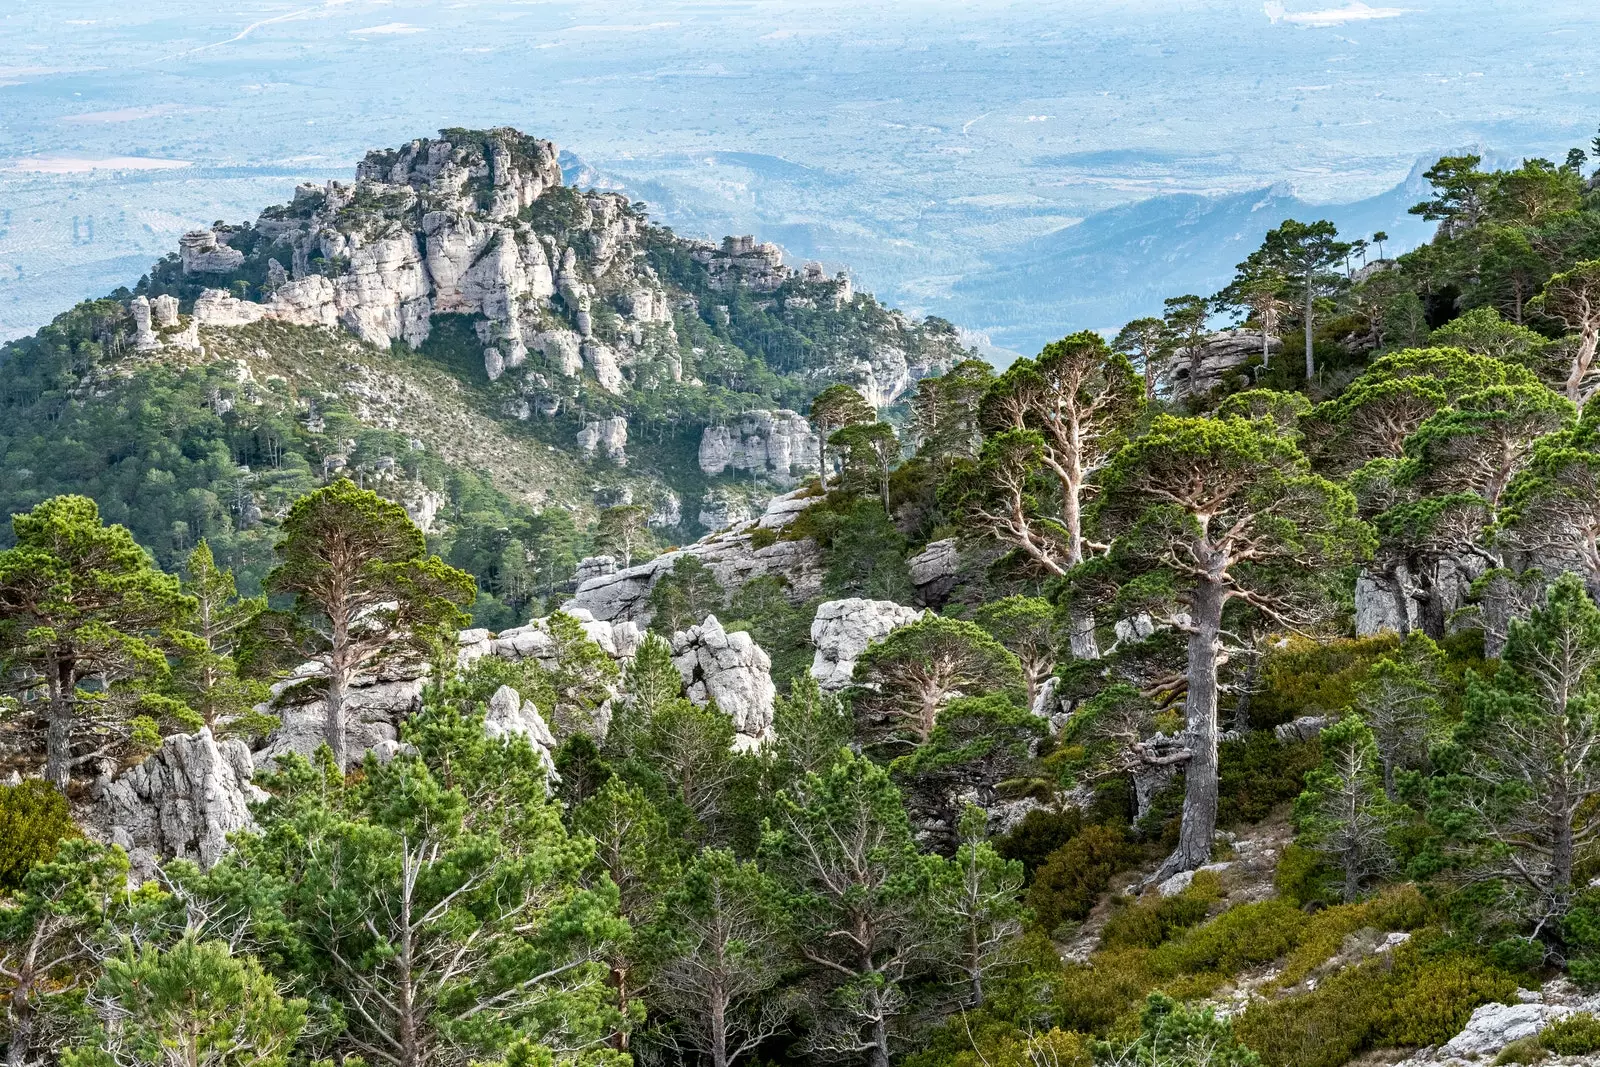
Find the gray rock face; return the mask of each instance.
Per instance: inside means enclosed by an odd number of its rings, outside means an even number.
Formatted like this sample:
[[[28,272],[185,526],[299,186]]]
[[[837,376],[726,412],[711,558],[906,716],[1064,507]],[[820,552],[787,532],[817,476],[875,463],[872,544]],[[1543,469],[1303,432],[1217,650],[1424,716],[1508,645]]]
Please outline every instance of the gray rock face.
[[[710,568],[721,586],[730,593],[756,578],[771,574],[785,579],[788,596],[798,604],[817,595],[822,582],[822,560],[819,548],[812,540],[778,541],[760,549],[753,546],[751,533],[755,528],[781,530],[816,499],[797,491],[773,499],[760,519],[708,537],[685,548],[663,554],[643,564],[581,581],[573,597],[561,609],[570,613],[587,612],[598,620],[631,621],[646,626],[652,616],[647,601],[652,587],[684,554],[696,557]]]
[[[1397,1067],[1466,1067],[1491,1063],[1507,1045],[1536,1034],[1552,1023],[1577,1012],[1600,1012],[1600,997],[1583,998],[1565,979],[1555,979],[1540,992],[1518,990],[1519,1003],[1509,1004],[1494,1003],[1482,1005],[1475,1010],[1463,1030],[1441,1046],[1423,1050]],[[1584,1056],[1569,1059],[1557,1058],[1546,1061],[1553,1064],[1592,1063],[1592,1057]]]
[[[801,477],[815,474],[818,469],[818,438],[805,417],[788,409],[749,411],[725,425],[707,427],[703,430],[698,459],[701,470],[708,475],[719,475],[729,470],[762,475],[780,484],[792,484]]]
[[[955,586],[960,563],[960,554],[957,539],[950,538],[929,543],[922,551],[907,561],[919,602],[930,607],[936,607],[942,604]]]
[[[1199,374],[1192,383],[1189,348],[1176,350],[1170,365],[1169,382],[1172,395],[1179,396],[1207,393],[1222,383],[1225,377],[1262,353],[1262,340],[1259,332],[1239,329],[1214,332],[1203,342]],[[1269,352],[1275,354],[1282,350],[1281,339],[1268,337]]]
[[[576,435],[577,446],[586,458],[592,458],[598,455],[603,456],[620,466],[627,464],[626,448],[628,436],[628,422],[626,416],[617,416],[587,423]]]
[[[771,741],[776,690],[770,675],[771,659],[745,632],[726,633],[714,615],[686,631],[676,632],[672,639],[674,662],[683,678],[688,697],[701,707],[712,701],[733,720],[735,731],[734,749],[743,751],[756,749]]]
[[[838,691],[850,686],[857,660],[870,644],[897,629],[918,620],[926,613],[922,610],[887,601],[851,598],[823,603],[818,607],[810,633],[815,652],[811,673],[825,691]]]
[[[202,325],[216,327],[235,327],[248,325],[268,317],[269,309],[266,305],[240,300],[221,289],[206,289],[196,300],[194,308],[195,319]]]
[[[702,500],[697,518],[702,527],[714,531],[721,531],[750,521],[750,513],[747,505],[742,497],[732,496],[713,488]]]
[[[368,750],[398,739],[398,724],[418,708],[425,683],[426,666],[413,660],[386,664],[377,675],[358,676],[346,694],[344,709],[348,744],[355,759]],[[273,685],[271,699],[257,710],[277,715],[281,724],[252,756],[258,765],[290,752],[310,757],[326,737],[327,703],[318,693],[322,664],[308,663],[299,667],[290,677]]]
[[[1324,716],[1302,716],[1290,722],[1277,725],[1274,729],[1275,737],[1281,742],[1302,742],[1316,739],[1329,724],[1329,719]]]
[[[1371,636],[1385,631],[1405,633],[1424,626],[1425,601],[1437,596],[1438,619],[1446,624],[1452,615],[1467,604],[1472,584],[1485,570],[1483,561],[1469,556],[1440,561],[1431,591],[1401,563],[1389,574],[1365,571],[1358,575],[1355,593],[1356,629],[1358,636]]]
[[[557,745],[556,739],[535,705],[530,701],[523,700],[518,692],[510,686],[502,686],[490,697],[484,720],[485,734],[492,739],[519,736],[526,738],[534,749],[545,769],[547,789],[560,781],[554,764],[553,752]]]
[[[205,273],[228,273],[245,264],[245,255],[219,241],[219,234],[212,230],[198,230],[186,233],[180,238],[179,247],[182,272],[186,274]]]
[[[95,785],[95,822],[104,828],[110,840],[127,850],[137,871],[148,877],[162,860],[174,858],[193,859],[205,868],[214,865],[224,852],[228,834],[254,826],[248,807],[267,796],[251,783],[255,765],[244,742],[233,738],[217,742],[208,727],[197,733],[165,737],[160,749],[143,762],[111,780],[103,779]]]

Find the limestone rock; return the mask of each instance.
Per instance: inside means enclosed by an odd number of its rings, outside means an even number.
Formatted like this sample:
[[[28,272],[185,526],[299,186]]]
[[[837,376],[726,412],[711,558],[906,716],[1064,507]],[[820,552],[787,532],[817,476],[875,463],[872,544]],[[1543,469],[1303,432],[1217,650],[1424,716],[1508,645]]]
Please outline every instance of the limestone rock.
[[[129,301],[129,309],[135,324],[135,334],[134,345],[137,350],[144,351],[152,350],[160,347],[160,342],[152,328],[152,310],[150,301],[140,294]]]
[[[761,474],[781,484],[791,484],[801,477],[814,474],[818,471],[818,438],[805,417],[786,409],[749,411],[724,425],[706,426],[702,433],[698,459],[701,470],[708,475],[719,475],[728,470]]]
[[[269,309],[263,305],[241,300],[221,289],[207,289],[195,300],[194,315],[200,325],[218,327],[237,327],[251,324],[267,317]]]
[[[553,755],[557,741],[533,702],[524,700],[514,688],[504,684],[490,698],[484,720],[485,734],[492,739],[519,736],[526,738],[545,767],[547,788],[559,782]]]
[[[1172,358],[1169,375],[1171,389],[1174,396],[1203,395],[1222,384],[1226,376],[1262,354],[1261,333],[1252,330],[1234,329],[1213,333],[1202,342],[1199,374],[1193,383],[1189,381],[1191,370],[1189,348],[1177,349]],[[1282,350],[1282,341],[1275,337],[1268,337],[1269,351],[1276,353]]]
[[[689,698],[702,707],[711,701],[734,721],[736,750],[753,750],[771,741],[776,690],[770,675],[771,659],[745,632],[726,633],[714,615],[688,630],[675,633],[672,639],[674,662],[682,676]]]
[[[203,273],[226,273],[235,270],[245,263],[245,255],[219,241],[219,234],[213,230],[199,230],[186,233],[179,240],[181,268],[184,274]]]
[[[582,370],[581,338],[575,333],[567,330],[553,330],[537,333],[530,347],[542,353],[549,365],[560,374],[569,377],[576,377]]]
[[[575,595],[562,606],[566,612],[584,611],[601,620],[631,620],[644,626],[650,621],[649,593],[660,576],[671,571],[679,557],[690,554],[709,566],[723,590],[732,593],[756,577],[771,575],[783,578],[787,595],[798,604],[816,596],[821,588],[822,560],[820,549],[811,539],[780,540],[759,549],[753,546],[751,528],[781,530],[816,499],[803,489],[770,500],[765,514],[755,523],[707,537],[689,547],[661,554],[649,562],[579,582]]]
[[[398,738],[398,724],[420,707],[427,665],[413,660],[400,660],[385,664],[377,675],[358,675],[345,696],[344,710],[346,737],[353,759],[358,759],[368,750]],[[257,709],[278,716],[281,724],[252,756],[258,764],[291,751],[309,757],[326,738],[326,702],[319,693],[324,667],[312,661],[297,668],[290,677],[272,686],[272,698]]]
[[[959,544],[955,538],[950,538],[929,543],[921,552],[907,560],[919,603],[931,607],[941,605],[954,587],[960,564]]]
[[[624,391],[626,384],[622,374],[618,355],[611,347],[597,340],[589,339],[582,343],[581,349],[584,362],[588,364],[598,384],[609,393],[619,394]]]
[[[193,734],[168,736],[153,755],[114,779],[101,779],[96,785],[94,822],[103,826],[111,841],[126,848],[138,872],[149,877],[162,860],[177,858],[196,860],[203,868],[213,866],[224,853],[228,834],[254,826],[248,805],[262,801],[267,795],[251,783],[255,767],[245,742],[233,738],[218,742],[207,727]]]
[[[839,691],[851,685],[857,660],[870,644],[897,629],[916,621],[925,614],[922,610],[887,601],[850,598],[822,603],[818,608],[810,632],[815,652],[811,673],[825,691]]]
[[[176,297],[169,294],[160,294],[150,301],[154,326],[158,329],[170,329],[179,326],[179,302]]]
[[[697,518],[702,527],[714,531],[722,530],[750,521],[750,515],[744,500],[713,488],[702,500]]]
[[[601,455],[620,466],[626,464],[626,447],[628,435],[628,422],[626,416],[617,416],[587,423],[576,435],[577,446],[586,458],[593,458],[597,455]]]
[[[1329,724],[1329,719],[1325,716],[1301,716],[1290,722],[1277,725],[1274,729],[1275,737],[1281,742],[1302,742],[1316,739]]]

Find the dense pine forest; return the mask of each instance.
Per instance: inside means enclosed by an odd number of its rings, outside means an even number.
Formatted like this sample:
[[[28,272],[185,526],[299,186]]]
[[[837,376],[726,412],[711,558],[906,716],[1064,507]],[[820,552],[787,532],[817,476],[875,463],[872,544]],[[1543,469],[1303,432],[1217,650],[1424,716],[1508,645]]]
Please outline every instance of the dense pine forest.
[[[1439,159],[1417,213],[1439,225],[1432,243],[1391,258],[1386,236],[1285,219],[1219,293],[1178,295],[1113,336],[1077,332],[999,371],[960,348],[947,322],[910,323],[834,279],[785,277],[764,289],[713,275],[665,230],[640,241],[638,274],[674,294],[616,388],[601,388],[591,338],[629,347],[604,268],[558,288],[544,314],[585,337],[577,367],[499,380],[501,336],[444,313],[428,338],[359,345],[330,326],[206,326],[202,350],[136,346],[131,301],[170,298],[175,332],[203,301],[267,299],[266,242],[252,230],[218,297],[169,260],[135,289],[80,306],[0,354],[0,498],[14,513],[0,576],[0,1035],[11,1065],[869,1065],[873,1067],[1336,1067],[1351,1063],[1594,1063],[1600,1052],[1600,420],[1600,176],[1580,150],[1490,173],[1474,155]],[[539,475],[479,465],[328,385],[377,365],[420,382],[543,452],[614,416],[632,429],[632,467],[592,445]],[[708,463],[706,442],[749,410],[805,414],[807,477]],[[874,339],[896,334],[928,357],[902,390],[886,390]],[[580,236],[581,196],[545,191],[522,221]],[[646,496],[658,471],[675,496],[705,491],[705,536]],[[506,413],[530,397],[558,412],[546,422]]]

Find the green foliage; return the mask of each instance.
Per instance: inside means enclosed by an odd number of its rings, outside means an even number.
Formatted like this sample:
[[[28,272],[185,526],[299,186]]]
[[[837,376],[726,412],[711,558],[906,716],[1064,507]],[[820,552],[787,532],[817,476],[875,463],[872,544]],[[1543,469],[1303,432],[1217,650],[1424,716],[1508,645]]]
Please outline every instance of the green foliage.
[[[1304,913],[1284,901],[1268,900],[1258,903],[1241,905],[1190,931],[1179,939],[1165,943],[1151,953],[1147,964],[1152,974],[1162,977],[1207,974],[1232,976],[1250,966],[1275,960],[1297,945],[1308,921]]]
[[[1381,634],[1370,637],[1319,642],[1292,636],[1282,648],[1269,649],[1261,667],[1261,691],[1252,695],[1250,707],[1252,727],[1262,731],[1301,716],[1337,714],[1351,705],[1357,685],[1364,681],[1371,666],[1398,645],[1397,635]]]
[[[20,887],[29,871],[39,864],[54,858],[63,840],[78,834],[65,796],[51,784],[37,779],[29,779],[15,785],[0,785],[0,891],[13,891]]]
[[[1347,903],[1355,900],[1368,880],[1386,873],[1393,868],[1394,854],[1391,838],[1401,816],[1385,795],[1381,762],[1372,730],[1359,715],[1352,713],[1324,730],[1319,740],[1324,762],[1306,775],[1306,789],[1294,803],[1299,842],[1323,854],[1343,875],[1342,897]]]
[[[270,696],[266,683],[240,675],[237,657],[241,636],[254,625],[266,606],[265,598],[240,598],[233,574],[217,565],[209,543],[202,539],[188,557],[183,592],[193,600],[194,610],[171,635],[179,657],[164,692],[193,710],[215,733],[250,738],[266,736],[278,723],[275,717],[256,713],[253,708]]]
[[[45,777],[65,791],[85,749],[122,755],[154,744],[161,726],[192,725],[192,714],[149,691],[170,672],[163,646],[163,634],[195,607],[174,578],[157,570],[126,528],[104,525],[94,501],[78,495],[47,499],[30,512],[12,516],[17,545],[0,553],[0,683],[28,697],[22,707],[46,737]]]
[[[824,592],[831,596],[859,596],[905,603],[913,599],[914,592],[906,559],[907,540],[897,529],[878,500],[846,497],[831,498],[822,510],[815,507],[803,513],[821,536],[818,542],[825,545]]]
[[[122,1067],[129,1064],[163,1067],[174,1062],[232,1067],[284,1067],[306,1023],[306,1000],[286,998],[253,957],[236,957],[222,941],[199,942],[187,936],[168,949],[127,944],[120,955],[107,960],[96,995],[115,1012],[116,1026],[96,1035],[96,1043],[64,1051],[62,1061],[66,1067]]]
[[[1577,1012],[1548,1024],[1537,1036],[1543,1048],[1556,1055],[1563,1056],[1584,1056],[1600,1053],[1600,1019],[1590,1012]]]
[[[706,617],[724,611],[725,593],[712,571],[696,556],[682,555],[675,560],[671,570],[659,578],[651,589],[648,601],[652,613],[651,626],[656,632],[667,635],[688,629],[703,622]]]
[[[1161,993],[1151,993],[1140,1013],[1140,1036],[1130,1045],[1105,1051],[1140,1067],[1260,1067],[1261,1059],[1238,1039],[1230,1022],[1216,1016],[1213,1009],[1192,1010]]]
[[[1023,679],[1018,659],[976,624],[932,615],[897,629],[869,646],[856,661],[854,679],[858,690],[853,702],[860,731],[876,743],[915,748],[928,745],[942,716],[944,703],[958,693],[994,693],[1002,699],[1021,693]]]
[[[1021,861],[1030,877],[1049,857],[1083,830],[1085,823],[1082,811],[1074,806],[1059,811],[1041,808],[1031,809],[1007,836],[995,840],[994,848],[1004,859]]]
[[[1087,826],[1053,853],[1034,873],[1025,901],[1039,927],[1047,933],[1053,933],[1067,923],[1080,921],[1087,917],[1097,899],[1106,889],[1115,873],[1131,864],[1138,857],[1138,850],[1128,843],[1124,830],[1115,826]]]
[[[1220,880],[1215,872],[1200,871],[1196,873],[1190,884],[1181,891],[1170,896],[1157,896],[1128,904],[1113,913],[1102,928],[1101,949],[1108,950],[1127,948],[1154,948],[1204,921],[1211,909],[1221,897]]]
[[[773,753],[792,775],[823,774],[836,762],[852,738],[852,721],[843,703],[837,695],[823,692],[815,679],[805,672],[791,681],[787,695],[781,694],[775,698],[774,729],[776,736]]]
[[[1259,822],[1279,805],[1298,796],[1304,787],[1306,775],[1317,763],[1321,751],[1318,742],[1300,743],[1279,742],[1270,732],[1252,731],[1242,739],[1229,741],[1219,746],[1219,784],[1218,821],[1222,826]]]

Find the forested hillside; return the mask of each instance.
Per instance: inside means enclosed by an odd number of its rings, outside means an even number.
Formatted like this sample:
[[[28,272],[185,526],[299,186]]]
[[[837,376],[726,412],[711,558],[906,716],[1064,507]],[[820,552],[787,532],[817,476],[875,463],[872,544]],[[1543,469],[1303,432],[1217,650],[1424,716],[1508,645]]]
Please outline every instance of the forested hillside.
[[[0,992],[11,1064],[866,1064],[872,1067],[1341,1067],[1346,1064],[1593,1063],[1600,1054],[1600,445],[1591,399],[1600,382],[1600,187],[1584,152],[1487,174],[1473,156],[1439,160],[1417,214],[1439,225],[1434,241],[1402,257],[1323,221],[1283,220],[1221,293],[1177,295],[1112,338],[1077,332],[1002,370],[964,356],[947,324],[907,322],[833,279],[784,272],[754,245],[693,246],[597,200],[529,181],[543,144],[452,132],[368,159],[356,187],[316,193],[381,215],[332,222],[310,192],[254,227],[197,237],[133,291],[78,308],[5,354],[0,489],[15,518],[1,562]],[[699,500],[707,533],[662,520],[669,494]],[[453,275],[448,244],[469,231],[481,245]],[[606,442],[626,426],[626,464]]]

